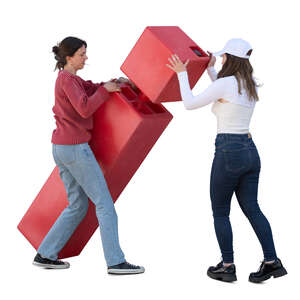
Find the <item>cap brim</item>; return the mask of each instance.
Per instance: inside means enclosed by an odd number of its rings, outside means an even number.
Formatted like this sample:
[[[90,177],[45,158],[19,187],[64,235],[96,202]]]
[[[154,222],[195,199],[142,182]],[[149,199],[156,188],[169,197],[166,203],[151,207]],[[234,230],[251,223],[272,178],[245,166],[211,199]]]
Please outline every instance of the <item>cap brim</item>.
[[[220,56],[224,54],[225,53],[224,50],[223,50],[213,53],[213,56]]]

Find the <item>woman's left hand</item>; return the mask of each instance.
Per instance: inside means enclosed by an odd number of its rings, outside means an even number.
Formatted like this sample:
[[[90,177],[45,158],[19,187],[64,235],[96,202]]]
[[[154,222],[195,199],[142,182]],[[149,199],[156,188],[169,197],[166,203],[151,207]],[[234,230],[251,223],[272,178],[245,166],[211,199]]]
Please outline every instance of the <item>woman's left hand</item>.
[[[177,73],[181,72],[186,71],[186,66],[188,65],[189,61],[188,59],[185,63],[182,62],[176,54],[173,54],[170,59],[169,57],[168,59],[171,65],[167,64],[165,65],[168,67],[172,70]]]
[[[120,77],[116,80],[120,83],[128,83],[128,85],[130,81],[129,80],[129,79],[122,77]]]
[[[119,77],[117,80],[117,82],[122,83],[127,83],[135,90],[137,90],[138,89],[133,82],[128,79],[123,77]]]

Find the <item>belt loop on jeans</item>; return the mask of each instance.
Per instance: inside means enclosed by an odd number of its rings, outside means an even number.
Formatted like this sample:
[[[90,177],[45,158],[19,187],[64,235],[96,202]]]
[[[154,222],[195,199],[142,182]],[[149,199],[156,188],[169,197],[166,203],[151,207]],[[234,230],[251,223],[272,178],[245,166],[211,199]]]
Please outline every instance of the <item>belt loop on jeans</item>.
[[[249,139],[253,137],[252,136],[251,133],[248,133],[248,137]]]

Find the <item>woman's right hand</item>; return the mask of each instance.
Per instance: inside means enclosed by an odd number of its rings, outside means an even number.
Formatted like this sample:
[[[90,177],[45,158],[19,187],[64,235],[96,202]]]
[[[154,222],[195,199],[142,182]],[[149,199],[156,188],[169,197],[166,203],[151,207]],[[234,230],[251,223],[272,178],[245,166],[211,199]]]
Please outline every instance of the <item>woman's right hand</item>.
[[[117,82],[108,81],[110,82],[106,82],[103,86],[108,92],[120,92],[121,90],[119,84],[115,83]]]
[[[216,62],[216,57],[212,55],[212,53],[208,51],[207,51],[209,55],[210,59],[209,64],[208,62],[208,67],[214,67],[214,66]]]

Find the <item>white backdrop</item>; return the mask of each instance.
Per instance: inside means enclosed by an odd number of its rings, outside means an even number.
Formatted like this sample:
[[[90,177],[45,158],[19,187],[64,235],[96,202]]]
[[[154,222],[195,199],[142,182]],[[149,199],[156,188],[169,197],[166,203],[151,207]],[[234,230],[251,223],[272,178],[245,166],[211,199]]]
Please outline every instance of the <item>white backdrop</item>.
[[[264,298],[281,299],[288,293],[296,293],[299,267],[299,146],[299,85],[297,76],[299,72],[299,19],[296,1],[146,1],[28,1],[3,1],[0,8],[1,42],[1,138],[2,195],[0,212],[1,232],[1,272],[3,276],[0,292],[2,300],[20,297],[28,299],[79,299],[83,298],[124,299],[184,298],[195,299],[202,297],[240,299]],[[209,196],[209,178],[216,132],[216,121],[208,106],[194,111],[186,111],[181,102],[164,104],[174,118],[116,203],[119,220],[120,242],[129,262],[144,265],[147,271],[142,275],[117,277],[107,275],[98,229],[79,257],[68,259],[72,266],[69,270],[53,271],[39,269],[31,265],[35,250],[15,228],[55,166],[51,151],[51,135],[55,125],[52,110],[54,99],[54,85],[57,74],[53,71],[55,63],[51,50],[53,45],[70,34],[88,42],[88,66],[77,75],[98,82],[122,75],[120,66],[146,26],[176,25],[181,27],[203,50],[219,51],[229,38],[241,37],[249,41],[254,49],[251,60],[256,76],[264,83],[251,125],[251,132],[260,153],[262,166],[259,189],[259,204],[271,223],[278,255],[289,272],[288,276],[257,285],[247,282],[250,271],[256,271],[263,256],[260,246],[251,227],[233,197],[231,217],[234,235],[235,262],[237,266],[238,283],[227,284],[209,279],[206,275],[207,267],[219,262],[220,254],[215,236]],[[210,82],[205,72],[194,90],[195,94],[204,89]]]

